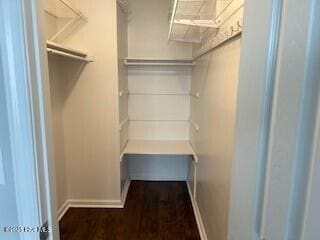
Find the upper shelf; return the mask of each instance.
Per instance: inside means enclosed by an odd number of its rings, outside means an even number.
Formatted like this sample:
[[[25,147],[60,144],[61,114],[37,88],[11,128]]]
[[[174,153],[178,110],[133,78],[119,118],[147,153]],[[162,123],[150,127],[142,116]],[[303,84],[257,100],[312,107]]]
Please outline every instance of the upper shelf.
[[[52,42],[60,43],[69,35],[82,24],[88,21],[88,18],[80,11],[74,7],[69,3],[65,0],[44,0],[44,10],[46,14],[45,17],[46,25],[47,39]]]
[[[54,49],[59,51],[63,51],[63,52],[75,55],[81,57],[87,57],[87,53],[86,53],[82,51],[67,47],[65,47],[61,45],[54,43],[50,41],[47,41],[47,48]]]
[[[62,46],[62,42],[79,27],[84,23],[88,21],[87,17],[80,11],[73,6],[65,0],[44,0],[45,22],[45,29],[47,37],[47,50],[48,54],[56,55],[85,62],[92,62],[92,60],[88,59],[87,54],[81,51],[74,49],[68,47]]]
[[[170,23],[169,34],[168,38],[171,40],[187,42],[200,42],[200,38],[203,28],[211,27],[216,29],[216,24],[212,21],[214,17],[214,0],[173,0],[172,3],[172,7]]]
[[[124,60],[124,64],[128,66],[194,66],[195,64],[193,59],[170,59],[152,58],[127,58]]]
[[[203,38],[209,29],[212,32],[218,32],[219,28],[226,22],[229,17],[243,5],[243,0],[175,0],[172,3],[172,7],[168,40],[180,41],[184,42],[197,43],[201,43]]]

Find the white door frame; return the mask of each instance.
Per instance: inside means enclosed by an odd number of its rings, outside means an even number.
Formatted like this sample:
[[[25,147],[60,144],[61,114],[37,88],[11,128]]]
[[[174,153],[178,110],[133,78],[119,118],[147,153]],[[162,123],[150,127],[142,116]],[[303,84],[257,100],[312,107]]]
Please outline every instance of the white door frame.
[[[304,217],[303,215],[302,222],[301,239],[314,240],[319,240],[319,233],[320,211],[319,205],[320,199],[320,138],[320,96],[318,102],[318,112],[315,125],[314,139],[312,148],[313,147],[310,164],[310,171],[308,181],[308,185],[305,190],[306,191],[305,208]],[[320,39],[320,31],[318,31],[318,39]],[[320,61],[320,55],[318,55],[318,64]],[[319,10],[320,4],[318,4],[318,12]],[[320,90],[318,85],[318,91]]]
[[[244,31],[242,39],[241,60],[237,113],[235,149],[232,179],[230,211],[229,240],[285,240],[302,239],[309,240],[309,238],[300,238],[301,233],[309,237],[306,232],[308,228],[305,224],[310,219],[316,219],[316,216],[307,216],[307,210],[313,199],[319,200],[320,196],[312,193],[317,189],[311,189],[314,180],[319,182],[320,169],[309,169],[310,162],[315,166],[319,166],[310,152],[319,150],[310,149],[314,142],[313,132],[319,94],[320,56],[319,35],[320,29],[316,22],[320,15],[320,3],[316,0],[299,1],[295,0],[263,1],[245,0],[245,16]],[[319,236],[319,229],[317,233],[308,231],[313,236]],[[306,200],[305,195],[309,185],[309,194]],[[312,176],[310,178],[310,171],[315,171]]]
[[[320,171],[310,168],[313,157],[313,151],[316,146],[315,131],[316,127],[320,86],[320,57],[319,34],[320,28],[318,24],[320,5],[318,0],[283,0],[284,8],[281,23],[281,32],[279,48],[277,69],[275,81],[276,85],[273,103],[272,119],[270,127],[270,133],[263,208],[261,233],[264,239],[281,240],[298,240],[303,239],[310,240],[310,238],[301,238],[304,225],[304,217],[306,213],[307,201],[306,197],[309,184],[310,171]],[[317,229],[318,237],[320,233]]]
[[[319,206],[320,198],[320,135],[320,97],[318,94],[318,106],[317,104],[318,112],[316,118],[315,125],[314,123],[315,128],[314,133],[312,150],[310,158],[310,170],[307,182],[309,183],[306,189],[305,210],[303,218],[303,224],[301,232],[301,239],[311,240],[315,240],[319,239],[319,234],[320,210]],[[310,66],[318,70],[313,72],[315,80],[318,80],[317,83],[318,86],[309,86],[319,93],[320,91],[320,83],[319,79],[320,73],[320,48],[319,44],[320,40],[320,27],[318,23],[315,22],[313,31],[314,35],[313,41],[310,42],[311,47],[313,54],[313,62]],[[318,19],[319,19],[320,6],[320,2],[318,0],[313,7],[315,13],[318,13]],[[315,14],[314,18],[317,17]]]
[[[27,227],[40,227],[47,221],[51,231],[48,239],[54,240],[59,239],[56,211],[55,189],[51,125],[49,83],[46,52],[40,28],[40,19],[41,1],[10,0],[0,2],[0,22],[4,33],[1,37],[1,55],[4,68],[4,79],[7,103],[14,172],[19,225]],[[39,239],[39,233],[22,233],[19,237],[24,240],[32,240]]]
[[[261,206],[263,194],[264,176],[269,135],[269,127],[271,119],[272,103],[277,58],[278,42],[282,4],[282,0],[245,0],[244,13],[244,28],[241,41],[241,57],[239,78],[235,134],[234,158],[233,162],[228,236],[228,240],[256,240],[260,239],[260,232]]]

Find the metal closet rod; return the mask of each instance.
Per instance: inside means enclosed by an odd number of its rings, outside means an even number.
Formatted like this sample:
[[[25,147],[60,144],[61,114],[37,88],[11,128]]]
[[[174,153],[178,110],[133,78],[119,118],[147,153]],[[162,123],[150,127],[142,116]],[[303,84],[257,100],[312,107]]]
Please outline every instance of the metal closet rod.
[[[62,56],[73,59],[78,60],[89,63],[90,62],[94,62],[91,60],[89,60],[83,57],[78,56],[67,53],[60,51],[48,48],[47,47],[47,51],[50,55],[51,54]]]

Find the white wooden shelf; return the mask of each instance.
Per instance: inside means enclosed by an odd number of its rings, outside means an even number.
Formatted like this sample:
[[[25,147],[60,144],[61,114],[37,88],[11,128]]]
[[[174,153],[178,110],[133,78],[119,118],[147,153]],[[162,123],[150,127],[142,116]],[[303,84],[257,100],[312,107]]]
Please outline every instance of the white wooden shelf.
[[[203,40],[200,48],[197,49],[194,53],[194,57],[197,58],[206,53],[219,46],[225,42],[241,34],[242,33],[243,23],[244,0],[232,0],[227,4],[225,5],[222,11],[216,18],[216,20],[221,26],[219,30],[216,34],[209,37]]]
[[[127,58],[124,60],[124,64],[128,66],[194,66],[195,64],[194,60],[192,59],[164,59],[158,58],[160,59],[154,58]]]
[[[154,155],[180,155],[184,156],[188,155],[192,156],[195,162],[198,162],[196,155],[191,146],[189,142],[190,141],[178,141],[170,140],[166,141],[162,140],[129,140],[127,144],[122,153],[121,158],[122,160],[123,155],[130,154]]]
[[[239,10],[243,7],[243,1],[235,0],[174,0],[172,6],[168,40],[195,43],[202,43],[207,36],[207,33],[214,34],[212,33],[218,34],[223,25]],[[224,29],[223,35],[231,35],[229,32],[226,34]],[[231,34],[235,33],[233,28]]]
[[[47,50],[48,54],[51,54],[60,56],[77,60],[89,63],[89,62],[93,62],[93,60],[88,58],[87,53],[74,49],[62,46],[58,44],[48,41],[47,42]]]
[[[47,41],[47,48],[48,48],[60,51],[71,54],[81,57],[87,57],[87,53],[84,52],[79,50],[63,46],[59,44],[49,41]]]
[[[180,41],[184,42],[197,43],[201,43],[201,36],[208,28],[215,29],[219,28],[218,24],[214,20],[214,13],[215,5],[216,1],[210,0],[174,0],[172,6],[170,25],[169,29],[168,40]]]

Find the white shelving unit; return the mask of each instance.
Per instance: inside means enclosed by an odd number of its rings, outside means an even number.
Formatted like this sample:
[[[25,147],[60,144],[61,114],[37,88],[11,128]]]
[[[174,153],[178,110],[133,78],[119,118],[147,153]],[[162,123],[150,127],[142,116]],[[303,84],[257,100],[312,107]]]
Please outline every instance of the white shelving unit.
[[[218,29],[218,24],[214,20],[215,1],[211,0],[174,0],[172,3],[172,7],[168,39],[170,40],[195,43],[200,43],[202,34],[209,28]]]
[[[191,166],[197,165],[198,159],[189,140],[190,129],[194,126],[189,123],[191,98],[190,92],[191,88],[192,68],[197,64],[192,56],[192,49],[190,45],[169,44],[163,40],[163,34],[166,35],[167,22],[162,21],[166,18],[168,7],[165,2],[159,0],[159,4],[163,5],[162,13],[153,18],[151,5],[145,7],[130,1],[132,13],[131,29],[139,29],[140,33],[154,31],[152,35],[147,37],[148,43],[144,48],[140,37],[131,35],[128,57],[122,59],[128,73],[128,85],[122,85],[119,94],[121,102],[128,102],[128,107],[123,111],[128,111],[129,120],[123,117],[119,123],[120,134],[122,138],[120,161],[122,165],[129,164],[128,172],[133,179],[143,179],[147,180],[158,179],[168,180],[172,179],[187,180],[188,173]],[[179,0],[175,15],[175,22],[172,28],[172,34],[176,33],[178,28],[186,29],[181,38],[186,34],[188,39],[193,29],[198,30],[200,25],[203,30],[212,27],[213,23],[205,20],[209,18],[194,19],[190,16],[184,16],[180,15],[182,5],[189,6],[201,1],[201,15],[205,17],[204,8],[209,1],[188,0]],[[143,28],[141,19],[142,13],[154,20],[159,19],[159,26],[155,27],[147,22]],[[132,41],[136,38],[141,41]],[[189,14],[195,16],[195,12]]]
[[[89,58],[88,59],[87,53],[74,49],[62,46],[58,44],[48,41],[47,42],[47,50],[48,54],[51,54],[60,56],[68,58],[85,62],[90,63],[88,62],[93,62],[93,60]]]
[[[194,60],[192,59],[164,59],[158,58],[160,59],[152,58],[127,58],[124,60],[124,64],[128,66],[194,66],[195,64]]]
[[[156,155],[177,155],[188,156],[188,155],[192,156],[195,162],[199,161],[198,160],[197,157],[190,144],[189,141],[177,141],[171,140],[167,141],[161,140],[129,140],[126,146],[123,151],[121,159],[125,154],[133,154]]]
[[[79,50],[63,46],[50,41],[45,42],[47,43],[47,48],[53,49],[59,51],[67,53],[81,57],[87,57],[87,53],[84,52]]]
[[[218,1],[210,0],[174,0],[172,6],[168,40],[196,43],[204,43],[206,49],[215,47],[226,41],[237,34],[241,33],[242,29],[242,14],[240,14],[236,21],[226,28],[223,25],[237,12],[243,9],[243,0],[216,0]],[[214,38],[207,39],[207,35],[214,36]]]
[[[243,23],[243,12],[244,0],[232,0],[226,4],[221,7],[221,12],[217,16],[215,21],[219,23],[219,28],[217,32],[203,39],[202,43],[200,48],[195,51],[194,57],[196,58],[219,46],[224,43],[230,39],[235,37],[242,33]]]
[[[88,18],[84,14],[69,3],[65,0],[45,0],[44,10],[46,14],[45,19],[46,23],[47,39],[48,37],[47,46],[47,53],[51,55],[55,55],[74,60],[81,61],[87,63],[94,61],[88,57],[87,53],[79,50],[68,47],[62,45],[63,40],[71,34],[83,23],[88,22]]]

